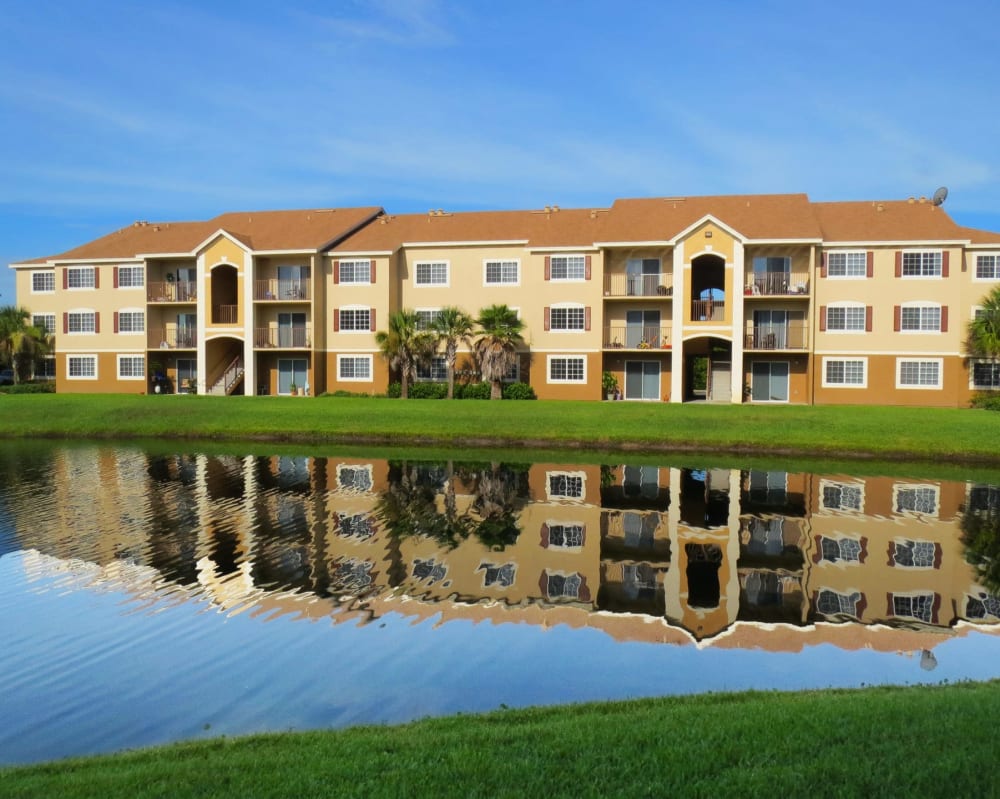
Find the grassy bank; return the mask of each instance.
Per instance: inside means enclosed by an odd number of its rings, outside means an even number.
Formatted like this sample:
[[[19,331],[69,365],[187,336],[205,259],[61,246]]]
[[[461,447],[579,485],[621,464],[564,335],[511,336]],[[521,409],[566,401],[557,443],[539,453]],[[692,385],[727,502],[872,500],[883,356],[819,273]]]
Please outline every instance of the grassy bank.
[[[203,439],[311,443],[415,444],[456,447],[572,447],[792,455],[960,460],[967,463],[1000,463],[1000,414],[980,410],[854,406],[787,406],[675,405],[654,403],[431,401],[342,398],[68,395],[0,396],[0,437]]]
[[[1000,683],[779,694],[741,693],[515,711],[423,721],[398,727],[369,727],[340,731],[225,739],[0,771],[0,795],[7,797],[196,797],[433,796],[438,797],[561,796],[986,796],[995,794],[993,727],[1000,711]]]

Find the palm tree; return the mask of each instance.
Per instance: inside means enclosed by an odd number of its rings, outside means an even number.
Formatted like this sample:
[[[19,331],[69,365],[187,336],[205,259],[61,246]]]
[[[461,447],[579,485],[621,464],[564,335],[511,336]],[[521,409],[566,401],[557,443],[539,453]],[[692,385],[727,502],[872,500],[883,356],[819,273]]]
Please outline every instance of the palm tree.
[[[35,364],[52,350],[52,339],[45,329],[28,323],[32,315],[24,307],[6,306],[0,309],[0,361],[8,363],[13,370],[15,382],[19,382],[29,377]]]
[[[436,337],[432,332],[419,330],[417,313],[412,310],[402,309],[390,315],[387,330],[375,332],[375,340],[384,358],[388,361],[390,368],[398,370],[401,377],[401,398],[407,399],[410,382],[415,378],[417,365],[427,361],[432,355],[436,342]]]
[[[446,306],[440,310],[432,325],[432,330],[437,334],[439,342],[445,343],[445,357],[448,382],[447,399],[453,399],[454,393],[454,378],[458,343],[462,342],[469,345],[473,331],[474,321],[470,315],[456,306]]]
[[[525,324],[518,318],[517,312],[502,304],[482,308],[476,322],[482,328],[474,347],[479,366],[484,380],[491,383],[491,399],[502,399],[502,379],[517,362],[517,348],[524,340],[521,333]]]
[[[980,309],[969,323],[967,347],[970,354],[994,358],[1000,357],[1000,287],[996,287],[986,297],[983,301]]]

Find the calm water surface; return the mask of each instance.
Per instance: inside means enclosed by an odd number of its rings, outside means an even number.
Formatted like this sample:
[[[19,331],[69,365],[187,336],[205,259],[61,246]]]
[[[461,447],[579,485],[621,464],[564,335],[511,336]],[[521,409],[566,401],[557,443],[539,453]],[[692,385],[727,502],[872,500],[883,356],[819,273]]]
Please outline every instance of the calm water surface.
[[[0,470],[0,763],[22,763],[209,736],[404,721],[425,716],[530,705],[753,688],[771,689],[921,683],[1000,677],[1000,607],[994,577],[977,563],[999,562],[1000,488],[987,482],[708,468],[701,464],[470,463],[356,457],[272,457],[160,453],[125,447],[4,444]]]

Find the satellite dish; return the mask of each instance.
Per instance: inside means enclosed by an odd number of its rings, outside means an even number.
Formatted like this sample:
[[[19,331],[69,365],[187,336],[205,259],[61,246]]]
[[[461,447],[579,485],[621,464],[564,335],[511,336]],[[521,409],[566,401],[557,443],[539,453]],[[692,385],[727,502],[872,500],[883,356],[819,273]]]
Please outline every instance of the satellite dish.
[[[948,195],[948,191],[947,187],[942,186],[935,191],[933,196],[932,201],[935,206],[939,206],[943,204]]]

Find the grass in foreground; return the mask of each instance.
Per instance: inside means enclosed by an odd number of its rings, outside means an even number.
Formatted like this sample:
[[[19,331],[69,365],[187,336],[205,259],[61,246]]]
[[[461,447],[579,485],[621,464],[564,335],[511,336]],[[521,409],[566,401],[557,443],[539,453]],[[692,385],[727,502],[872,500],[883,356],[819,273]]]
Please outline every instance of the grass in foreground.
[[[399,726],[218,740],[0,771],[0,795],[7,797],[247,797],[432,796],[436,797],[723,796],[995,796],[995,722],[1000,712],[1000,683],[937,687],[882,688],[853,691],[724,694],[500,712],[482,716],[460,716]]]
[[[655,403],[434,401],[338,398],[74,395],[0,397],[0,437],[146,438],[283,441],[316,444],[350,442],[452,446],[638,448],[653,451],[693,451],[762,454],[961,460],[965,462],[1000,463],[1000,414],[980,410],[859,406],[789,406],[675,405]]]

